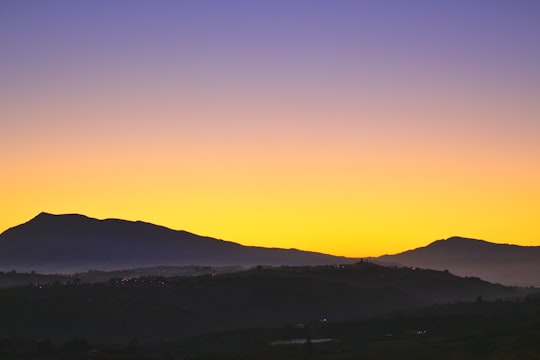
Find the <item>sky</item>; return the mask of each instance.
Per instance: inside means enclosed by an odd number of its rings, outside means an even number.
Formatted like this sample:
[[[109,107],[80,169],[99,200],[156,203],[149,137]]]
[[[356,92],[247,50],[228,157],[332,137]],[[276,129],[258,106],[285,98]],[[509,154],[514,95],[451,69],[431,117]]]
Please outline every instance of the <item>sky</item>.
[[[357,257],[396,253],[456,235],[501,243],[540,246],[540,1],[480,0],[238,1],[126,1],[19,1],[0,1],[0,232],[31,219],[40,212],[84,214],[93,217],[141,220],[248,245],[293,248]]]

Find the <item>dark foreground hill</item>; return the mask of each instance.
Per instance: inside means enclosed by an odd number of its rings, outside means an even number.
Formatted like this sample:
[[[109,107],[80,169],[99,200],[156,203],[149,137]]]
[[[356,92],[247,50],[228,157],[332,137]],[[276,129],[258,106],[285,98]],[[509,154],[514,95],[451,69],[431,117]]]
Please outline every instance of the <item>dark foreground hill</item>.
[[[0,270],[11,271],[61,272],[66,273],[85,271],[91,269],[112,270],[159,266],[181,266],[198,265],[221,266],[240,265],[244,266],[265,265],[316,265],[354,262],[353,259],[291,249],[264,248],[243,246],[239,244],[196,235],[185,231],[178,231],[144,222],[134,222],[116,219],[99,220],[81,215],[54,215],[42,213],[26,223],[9,229],[0,235]]]
[[[384,255],[374,260],[389,263],[440,270],[446,269],[455,274],[462,276],[476,276],[488,281],[507,285],[534,286],[540,285],[540,246],[522,246],[503,244],[497,244],[479,240],[457,237],[453,237],[448,239],[435,241],[427,246],[393,255]]]
[[[295,360],[300,359],[323,360],[379,359],[394,360],[426,360],[430,359],[447,360],[510,359],[540,359],[540,320],[537,315],[540,311],[540,297],[529,297],[520,301],[509,301],[457,303],[393,312],[384,317],[360,321],[337,322],[331,321],[310,323],[302,327],[292,324],[288,326],[244,329],[215,333],[180,339],[165,339],[161,341],[148,343],[137,339],[110,344],[96,343],[84,338],[73,338],[57,344],[48,340],[28,340],[17,338],[0,339],[0,359],[71,360],[105,359],[113,360],[128,359],[149,360],[190,359],[207,360],[266,359]]]
[[[0,290],[0,334],[0,338],[50,339],[54,341],[65,341],[76,337],[88,339],[92,342],[125,342],[135,338],[144,341],[175,340],[213,332],[266,327],[279,328],[288,327],[299,328],[314,324],[361,320],[384,315],[391,311],[459,301],[477,301],[513,299],[525,295],[526,290],[487,283],[477,278],[460,278],[447,272],[384,267],[363,262],[353,265],[298,267],[255,268],[241,273],[192,277],[147,277],[134,279],[118,278],[102,284],[67,284],[34,285]]]

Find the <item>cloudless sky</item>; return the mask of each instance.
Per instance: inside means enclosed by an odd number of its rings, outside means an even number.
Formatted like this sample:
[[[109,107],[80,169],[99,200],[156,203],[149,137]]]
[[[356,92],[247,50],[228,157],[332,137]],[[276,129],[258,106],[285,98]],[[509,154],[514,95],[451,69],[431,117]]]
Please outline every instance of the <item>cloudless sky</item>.
[[[0,231],[28,220],[42,211],[141,220],[250,245],[292,247],[349,256],[366,256],[397,252],[455,235],[526,245],[540,245],[540,1],[374,1],[5,1],[0,2]]]

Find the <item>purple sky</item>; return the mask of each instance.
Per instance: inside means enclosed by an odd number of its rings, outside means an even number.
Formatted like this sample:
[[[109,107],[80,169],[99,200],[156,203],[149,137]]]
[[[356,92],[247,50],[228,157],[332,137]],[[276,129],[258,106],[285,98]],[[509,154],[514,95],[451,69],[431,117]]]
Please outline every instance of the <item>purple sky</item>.
[[[336,227],[340,229],[340,254],[369,255],[379,251],[367,243],[374,239],[390,252],[449,235],[474,236],[501,242],[538,243],[538,214],[540,164],[540,1],[13,1],[3,0],[0,4],[0,174],[0,198],[8,199],[0,209],[0,231],[28,219],[40,212],[80,212],[92,216],[140,219],[245,243],[290,246],[330,252]],[[396,226],[384,225],[389,218]]]

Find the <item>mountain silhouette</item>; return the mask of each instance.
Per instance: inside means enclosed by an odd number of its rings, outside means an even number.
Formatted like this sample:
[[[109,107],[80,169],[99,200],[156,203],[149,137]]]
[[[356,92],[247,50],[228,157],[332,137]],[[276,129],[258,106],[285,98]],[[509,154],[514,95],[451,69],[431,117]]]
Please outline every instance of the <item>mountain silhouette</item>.
[[[388,263],[440,270],[448,270],[454,274],[461,276],[474,276],[492,282],[510,285],[533,286],[540,285],[540,246],[523,246],[504,244],[496,244],[481,240],[458,237],[452,237],[445,240],[438,240],[426,246],[392,255],[385,255],[374,259],[381,263]]]
[[[358,260],[293,249],[286,249],[245,246],[232,242],[215,239],[139,221],[135,222],[117,219],[100,220],[76,214],[56,215],[41,213],[28,222],[9,229],[0,234],[0,270],[10,271],[65,272],[85,271],[90,269],[109,270],[166,265],[174,266],[197,265],[225,266],[232,265],[252,266],[259,265],[317,265],[343,263],[350,263]]]

